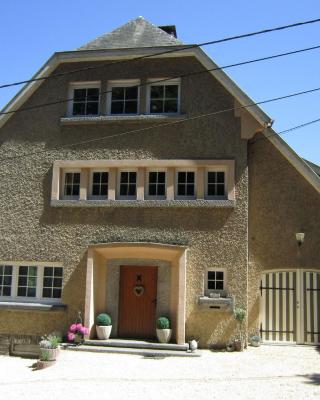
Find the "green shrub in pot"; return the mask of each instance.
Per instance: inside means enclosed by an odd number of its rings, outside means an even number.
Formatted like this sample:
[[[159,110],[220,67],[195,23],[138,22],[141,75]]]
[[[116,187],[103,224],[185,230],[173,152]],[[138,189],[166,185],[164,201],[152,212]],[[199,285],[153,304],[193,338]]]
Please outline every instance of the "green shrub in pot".
[[[96,328],[98,339],[103,340],[108,340],[110,336],[112,328],[112,320],[109,314],[105,313],[100,313],[96,318]]]
[[[159,317],[156,322],[156,331],[159,342],[164,343],[168,343],[170,340],[172,332],[171,326],[169,318],[165,317]]]

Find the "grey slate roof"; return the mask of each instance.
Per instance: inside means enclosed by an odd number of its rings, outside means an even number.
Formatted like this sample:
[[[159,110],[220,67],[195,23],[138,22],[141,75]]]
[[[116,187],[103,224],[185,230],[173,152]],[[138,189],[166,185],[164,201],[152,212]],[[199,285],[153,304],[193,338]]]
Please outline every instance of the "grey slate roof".
[[[320,166],[317,165],[305,159],[304,160],[315,173],[320,176]]]
[[[158,46],[169,46],[180,45],[183,43],[173,36],[168,34],[158,27],[149,22],[142,17],[138,17],[122,26],[91,41],[77,49],[78,50],[116,49],[123,48],[157,47]]]

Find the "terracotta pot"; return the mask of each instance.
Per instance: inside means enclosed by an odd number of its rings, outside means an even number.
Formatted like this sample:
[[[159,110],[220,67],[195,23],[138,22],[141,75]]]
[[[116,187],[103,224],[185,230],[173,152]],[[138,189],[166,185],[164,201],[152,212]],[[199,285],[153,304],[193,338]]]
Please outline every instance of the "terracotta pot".
[[[56,360],[59,355],[60,349],[58,348],[52,349],[44,348],[40,348],[40,360],[43,361],[52,361]]]
[[[235,339],[234,342],[234,346],[236,351],[243,351],[244,349],[244,343],[243,341],[239,339]]]
[[[157,337],[160,343],[168,343],[170,341],[172,332],[172,329],[156,329]]]
[[[108,340],[110,336],[112,328],[112,325],[108,326],[98,326],[97,324],[96,329],[98,339],[103,340]]]

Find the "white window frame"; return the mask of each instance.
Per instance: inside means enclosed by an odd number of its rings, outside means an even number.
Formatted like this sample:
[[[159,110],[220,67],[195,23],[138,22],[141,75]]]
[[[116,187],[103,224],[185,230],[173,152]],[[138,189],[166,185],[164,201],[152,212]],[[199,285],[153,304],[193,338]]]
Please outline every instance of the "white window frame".
[[[167,182],[168,176],[167,169],[163,168],[147,168],[145,174],[145,199],[156,200],[166,200],[167,198]],[[164,172],[165,174],[165,195],[163,196],[157,196],[149,195],[149,173],[151,172]]]
[[[138,183],[138,168],[119,168],[117,172],[117,199],[120,200],[135,200],[137,199]],[[121,196],[120,193],[121,175],[122,172],[135,172],[136,174],[136,195],[134,196]]]
[[[107,103],[106,101],[107,111],[106,109],[107,115],[122,117],[120,116],[132,116],[139,115],[140,113],[140,82],[142,81],[138,80],[129,79],[127,80],[112,80],[108,81],[107,86]],[[111,113],[112,97],[112,88],[117,87],[132,87],[134,86],[138,86],[137,99],[137,114],[129,113],[113,114]]]
[[[87,82],[84,81],[80,82],[70,82],[69,86],[68,95],[68,100],[69,98],[67,112],[68,117],[79,118],[83,117],[84,118],[97,117],[100,115],[101,103],[101,82],[99,81],[89,81]],[[85,115],[73,115],[74,91],[76,89],[93,89],[91,88],[95,88],[99,89],[98,113],[93,115],[89,114]]]
[[[197,168],[191,168],[185,167],[187,168],[176,168],[175,171],[175,199],[186,200],[195,200],[197,197]],[[178,195],[178,173],[181,172],[194,172],[194,194],[195,195],[191,196],[185,195],[187,196]]]
[[[205,173],[205,199],[211,200],[214,199],[219,199],[223,200],[228,198],[228,167],[218,166],[214,167],[206,168]],[[211,196],[213,195],[208,195],[208,172],[224,172],[224,195],[218,196],[220,195]]]
[[[64,268],[62,263],[43,262],[17,261],[0,261],[0,265],[9,265],[13,267],[12,274],[11,292],[11,296],[0,296],[0,301],[5,302],[33,303],[60,304],[61,302],[62,296],[59,298],[46,298],[42,297],[43,284],[44,270],[45,267],[61,267],[63,270],[62,279],[62,283],[61,292],[63,292],[64,280]],[[18,290],[19,266],[37,267],[37,276],[36,295],[35,297],[19,296],[17,294]]]
[[[211,268],[207,268],[205,272],[204,283],[204,291],[206,295],[210,294],[211,293],[222,293],[226,291],[227,285],[227,279],[226,269],[224,268],[219,268],[209,267]],[[209,289],[208,286],[208,272],[223,272],[223,289]]]
[[[100,201],[108,200],[108,192],[106,196],[103,196],[93,195],[93,174],[97,172],[101,173],[104,172],[108,173],[108,191],[109,193],[110,177],[110,173],[109,169],[105,168],[96,168],[90,170],[89,187],[89,192],[88,190],[89,195],[88,199],[91,200],[102,200]]]
[[[77,168],[75,169],[63,169],[62,172],[62,178],[60,192],[60,199],[65,200],[78,200],[80,199],[81,181],[81,168]],[[67,173],[80,173],[79,193],[79,196],[68,195],[64,195],[65,183],[65,177]]]
[[[148,82],[147,87],[146,106],[147,114],[152,115],[179,115],[181,111],[180,112],[181,98],[181,79],[169,79],[162,77],[164,78],[153,79],[149,79]],[[151,86],[168,86],[170,85],[178,85],[178,103],[177,112],[173,113],[151,113],[150,111],[151,95]]]

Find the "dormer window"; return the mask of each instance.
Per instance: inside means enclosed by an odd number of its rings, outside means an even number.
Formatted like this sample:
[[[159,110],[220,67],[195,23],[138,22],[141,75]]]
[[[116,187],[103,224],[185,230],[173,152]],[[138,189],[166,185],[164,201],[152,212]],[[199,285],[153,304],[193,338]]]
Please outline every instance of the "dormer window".
[[[94,116],[99,115],[100,89],[100,83],[96,82],[90,83],[71,83],[70,88],[69,98],[73,100],[69,102],[69,108],[68,112],[70,116]]]
[[[150,83],[149,90],[149,114],[176,114],[180,112],[180,80],[171,80],[169,81]]]
[[[115,115],[122,115],[139,114],[139,98],[140,92],[139,88],[140,80],[125,80],[123,81],[110,81],[108,84],[108,102],[108,114]]]

